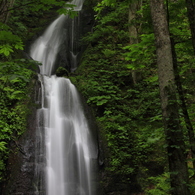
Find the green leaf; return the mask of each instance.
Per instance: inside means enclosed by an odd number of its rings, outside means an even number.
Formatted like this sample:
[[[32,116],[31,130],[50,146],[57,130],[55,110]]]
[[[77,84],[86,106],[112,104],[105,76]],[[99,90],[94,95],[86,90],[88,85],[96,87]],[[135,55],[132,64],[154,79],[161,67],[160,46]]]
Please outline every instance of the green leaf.
[[[23,91],[14,91],[10,96],[9,94],[9,98],[12,99],[16,99],[20,100],[24,98],[24,94],[25,95]]]
[[[14,45],[15,49],[18,49],[23,50],[23,46],[22,42],[19,42]]]
[[[11,46],[7,44],[5,45],[1,45],[0,48],[0,53],[6,55],[4,56],[9,56],[11,52],[13,52],[12,46]]]
[[[6,151],[7,149],[7,147],[5,146],[7,143],[3,141],[1,141],[0,144],[0,151]]]

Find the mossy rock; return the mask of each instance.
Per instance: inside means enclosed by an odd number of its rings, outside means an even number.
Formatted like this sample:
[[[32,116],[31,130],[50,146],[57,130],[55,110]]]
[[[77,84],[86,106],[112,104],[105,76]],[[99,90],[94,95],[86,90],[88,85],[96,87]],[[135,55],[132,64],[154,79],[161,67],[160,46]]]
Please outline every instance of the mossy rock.
[[[58,69],[56,71],[56,76],[61,77],[65,76],[69,76],[69,73],[66,68],[62,67],[58,67]]]

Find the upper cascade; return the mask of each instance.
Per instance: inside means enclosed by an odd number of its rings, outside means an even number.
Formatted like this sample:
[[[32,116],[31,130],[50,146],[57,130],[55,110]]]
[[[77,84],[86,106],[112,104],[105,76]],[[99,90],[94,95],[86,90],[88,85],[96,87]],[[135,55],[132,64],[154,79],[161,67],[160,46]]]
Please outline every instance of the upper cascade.
[[[82,5],[83,7],[84,0],[79,0],[81,1],[75,0],[74,0],[70,3],[77,6],[74,7],[75,12],[76,11],[78,11],[82,10]]]
[[[45,30],[44,34],[37,39],[32,45],[30,51],[30,55],[33,59],[42,63],[40,67],[40,74],[50,76],[54,73],[55,69],[55,64],[58,57],[59,52],[65,41],[65,47],[68,48],[73,44],[71,42],[75,41],[73,37],[74,36],[75,36],[72,32],[74,31],[69,29],[74,27],[74,25],[68,25],[68,22],[71,21],[74,23],[74,19],[70,19],[67,15],[60,15],[55,21],[51,23],[49,27]],[[84,0],[74,0],[70,3],[76,5],[74,8],[75,11],[80,11],[82,8]],[[72,61],[74,60],[73,58]]]

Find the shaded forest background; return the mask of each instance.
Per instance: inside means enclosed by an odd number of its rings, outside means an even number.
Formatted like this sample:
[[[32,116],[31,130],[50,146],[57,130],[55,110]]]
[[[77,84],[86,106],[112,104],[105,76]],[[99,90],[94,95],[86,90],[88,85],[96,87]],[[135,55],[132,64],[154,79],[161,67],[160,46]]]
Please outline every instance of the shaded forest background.
[[[155,40],[160,39],[160,33],[156,34],[156,29],[154,17],[158,18],[152,5],[158,5],[156,0],[128,0],[124,1],[114,0],[93,1],[85,0],[85,6],[94,9],[94,28],[80,40],[80,44],[87,46],[76,72],[70,74],[70,78],[84,97],[88,105],[92,108],[98,127],[100,152],[99,158],[100,180],[102,193],[108,195],[138,194],[159,195],[177,194],[178,185],[185,184],[189,191],[181,194],[194,194],[195,189],[194,172],[194,149],[195,101],[194,95],[195,69],[195,63],[194,59],[195,49],[195,2],[191,0],[159,0],[166,22],[164,26],[168,33],[166,37],[170,42],[165,44],[171,47],[171,54],[175,94],[173,99],[167,91],[169,101],[167,107],[173,106],[178,108],[176,114],[178,118],[174,118],[178,126],[169,123],[169,117],[165,118],[162,105],[163,99],[159,89],[159,74],[163,74],[165,81],[169,72],[159,71],[159,58],[157,49],[161,49]],[[37,62],[24,57],[26,45],[43,31],[46,27],[58,14],[67,13],[66,9],[61,9],[62,6],[68,6],[66,2],[47,0],[36,1],[20,0],[0,0],[0,7],[0,123],[0,182],[6,181],[6,160],[11,152],[9,147],[12,142],[19,151],[18,139],[26,129],[26,122],[32,103],[29,95],[33,90],[33,81],[36,77]],[[187,179],[174,182],[174,178],[183,174],[177,166],[182,161],[187,168]],[[182,153],[183,157],[171,158],[176,152]],[[170,164],[175,163],[177,170],[173,169]],[[163,64],[167,65],[166,54],[164,58]],[[165,89],[169,87],[169,81]],[[168,120],[168,127],[165,125]],[[179,137],[175,138],[179,133]]]

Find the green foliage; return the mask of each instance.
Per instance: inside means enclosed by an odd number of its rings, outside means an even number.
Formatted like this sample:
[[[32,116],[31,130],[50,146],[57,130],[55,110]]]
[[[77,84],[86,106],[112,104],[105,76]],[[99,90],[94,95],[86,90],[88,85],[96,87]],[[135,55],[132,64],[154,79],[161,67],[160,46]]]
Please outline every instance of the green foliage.
[[[56,75],[58,76],[62,76],[60,77],[65,76],[69,76],[69,72],[65,69],[67,68],[62,67],[58,67],[56,71]]]
[[[30,97],[28,96],[30,87],[30,82],[34,73],[29,67],[34,67],[36,62],[31,60],[21,59],[19,60],[4,62],[0,62],[0,141],[0,181],[4,180],[3,179],[3,175],[5,170],[5,162],[7,158],[9,151],[8,146],[11,141],[17,140],[20,135],[26,130],[26,121],[29,111],[27,107]]]
[[[50,13],[54,8],[54,6],[57,11],[55,13],[68,15],[72,18],[74,17],[78,14],[77,13],[74,9],[75,5],[65,2],[67,1],[47,0],[34,0],[36,1],[25,0],[21,1],[17,0],[16,1],[13,7],[14,8],[10,8],[12,13],[7,24],[0,22],[0,56],[7,59],[11,54],[15,53],[19,50],[23,50],[24,46],[23,42],[26,41],[31,34],[29,30],[29,26],[32,28],[36,28],[37,24],[38,24],[45,18],[43,17],[48,17],[49,16],[44,16],[44,14],[49,12]],[[43,19],[40,20],[40,18],[44,18]],[[39,30],[41,30],[40,28],[39,26]]]
[[[165,194],[169,194],[169,176],[167,173],[167,166],[164,136],[161,113],[155,53],[155,47],[153,30],[151,25],[150,10],[148,1],[143,1],[143,7],[137,12],[138,18],[132,22],[142,28],[139,32],[137,44],[129,45],[128,18],[129,5],[135,0],[126,1],[108,0],[103,0],[98,2],[94,9],[96,13],[96,24],[92,31],[82,39],[84,43],[89,45],[83,56],[81,65],[73,76],[72,81],[86,98],[87,102],[93,109],[100,131],[100,138],[106,140],[106,160],[105,158],[106,169],[112,176],[126,183],[131,184],[132,180],[135,176],[141,186],[148,195]],[[27,91],[32,74],[29,68],[36,68],[36,63],[23,59],[5,62],[0,62],[0,160],[0,179],[2,179],[2,171],[6,169],[4,162],[9,152],[7,145],[12,140],[17,140],[17,137],[21,135],[25,129],[27,112],[26,106],[28,102]],[[38,0],[34,1],[26,0],[16,0],[15,6],[19,8],[13,10],[8,25],[0,23],[0,54],[3,59],[11,59],[18,51],[23,49],[23,42],[27,40],[36,32],[40,32],[45,27],[46,22],[57,16],[53,10],[58,10],[57,13],[62,14],[70,14],[71,17],[77,13],[72,11],[75,6],[65,1],[51,0]],[[188,20],[186,16],[185,1],[169,1],[168,10],[169,24],[171,35],[175,42],[175,46],[179,68],[179,72],[181,77],[189,113],[193,123],[195,126],[194,88],[195,66]],[[141,75],[140,79],[134,80],[132,75],[135,73]],[[193,192],[194,186],[192,181],[191,186]],[[189,143],[186,135],[186,143]],[[60,72],[67,72],[59,69]]]
[[[165,163],[163,155],[162,155],[164,151],[160,149],[164,144],[163,128],[162,129],[160,104],[156,72],[151,70],[147,67],[143,73],[144,78],[142,82],[134,86],[131,74],[131,72],[127,66],[128,62],[123,57],[124,55],[123,44],[119,44],[114,42],[107,44],[106,36],[104,41],[100,41],[94,46],[88,48],[83,57],[83,60],[81,65],[76,72],[77,76],[72,81],[78,88],[87,100],[87,103],[94,109],[101,135],[106,140],[109,152],[106,154],[108,163],[107,170],[108,171],[122,179],[124,183],[131,182],[131,176],[137,173],[138,167],[143,166],[142,163],[146,163],[153,160],[154,155],[161,165]],[[155,152],[154,153],[153,148],[157,148]]]
[[[94,8],[95,12],[97,13],[96,18],[96,19],[100,19],[102,16],[101,17],[101,12],[105,9],[106,5],[108,7],[115,7],[117,5],[117,1],[115,0],[103,0],[99,2],[98,3]]]
[[[162,172],[167,171],[167,166],[164,134],[162,120],[158,83],[157,70],[155,52],[155,44],[153,30],[151,24],[149,5],[147,1],[143,3],[142,9],[138,11],[138,15],[141,16],[137,22],[142,28],[139,35],[137,44],[129,45],[128,18],[128,10],[129,2],[107,1],[105,0],[98,3],[94,9],[97,13],[96,18],[96,25],[91,33],[84,37],[83,41],[90,44],[86,52],[83,57],[81,65],[78,69],[77,74],[73,81],[87,100],[87,103],[93,108],[100,130],[100,136],[107,141],[106,152],[106,170],[116,177],[121,179],[125,183],[131,183],[131,179],[136,175],[139,182],[143,189],[147,189],[147,194],[168,194],[170,188],[168,179],[169,175]],[[179,42],[176,45],[178,60],[182,63],[180,72],[186,77],[186,73],[193,69],[194,64],[193,57],[190,53],[192,49],[191,44],[187,38],[189,35],[189,31],[184,9],[181,14],[177,15],[177,24],[174,19],[170,21],[170,27],[173,33],[174,39]],[[142,75],[139,80],[133,81],[133,73]],[[170,8],[179,13],[174,7]],[[178,24],[181,18],[182,23]],[[178,25],[181,30],[178,30]]]
[[[14,50],[19,50],[17,49],[23,50],[23,45],[22,40],[18,36],[13,34],[10,29],[9,26],[6,25],[2,23],[0,23],[0,54],[2,54],[6,56],[6,57],[10,55],[10,53],[14,52]]]
[[[195,183],[193,175],[194,175],[194,170],[190,170],[191,174],[192,172],[192,177],[190,179],[190,190],[192,195],[195,195]]]
[[[146,194],[149,195],[169,195],[170,193],[169,194],[170,188],[169,179],[169,175],[168,173],[164,173],[164,174],[157,177],[151,177],[149,178],[150,182],[155,186],[151,189],[146,190]]]
[[[83,43],[91,43],[89,42],[95,43],[98,41],[103,41],[103,42],[107,41],[107,43],[112,44],[113,42],[117,44],[117,43],[120,44],[127,43],[129,39],[129,33],[127,32],[128,26],[127,21],[128,13],[127,15],[128,5],[125,3],[121,3],[119,4],[121,5],[116,8],[110,8],[106,15],[99,15],[101,16],[101,20],[99,20],[97,25],[94,28],[94,29],[93,33],[89,33],[86,38],[84,36],[83,40]],[[111,48],[112,50],[115,48]]]
[[[155,53],[154,39],[154,35],[153,33],[151,34],[143,34],[141,35],[141,39],[139,43],[130,45],[124,47],[124,51],[128,51],[124,53],[125,60],[126,60],[131,63],[127,66],[127,67],[133,70],[137,70],[145,68],[148,64],[152,64],[154,62],[155,58],[154,51]]]
[[[39,0],[33,1],[33,2],[29,0],[24,0],[26,1],[17,1],[15,7],[24,7],[33,11],[34,12],[40,12],[48,10],[50,10],[50,11],[55,7],[58,13],[61,14],[68,14],[72,12],[75,6],[76,5],[70,4],[72,3],[67,3],[67,1],[59,0],[61,1],[55,0]]]
[[[65,1],[47,0],[40,0],[39,2],[38,0],[36,4],[32,4],[30,5],[32,10],[32,11],[36,11],[37,12],[42,10],[46,11],[44,10],[50,10],[54,7],[58,8],[57,11],[58,14],[62,14],[67,15],[67,14],[72,18],[76,16],[77,14],[76,10],[75,12],[74,9],[75,5],[70,3],[68,3]]]

